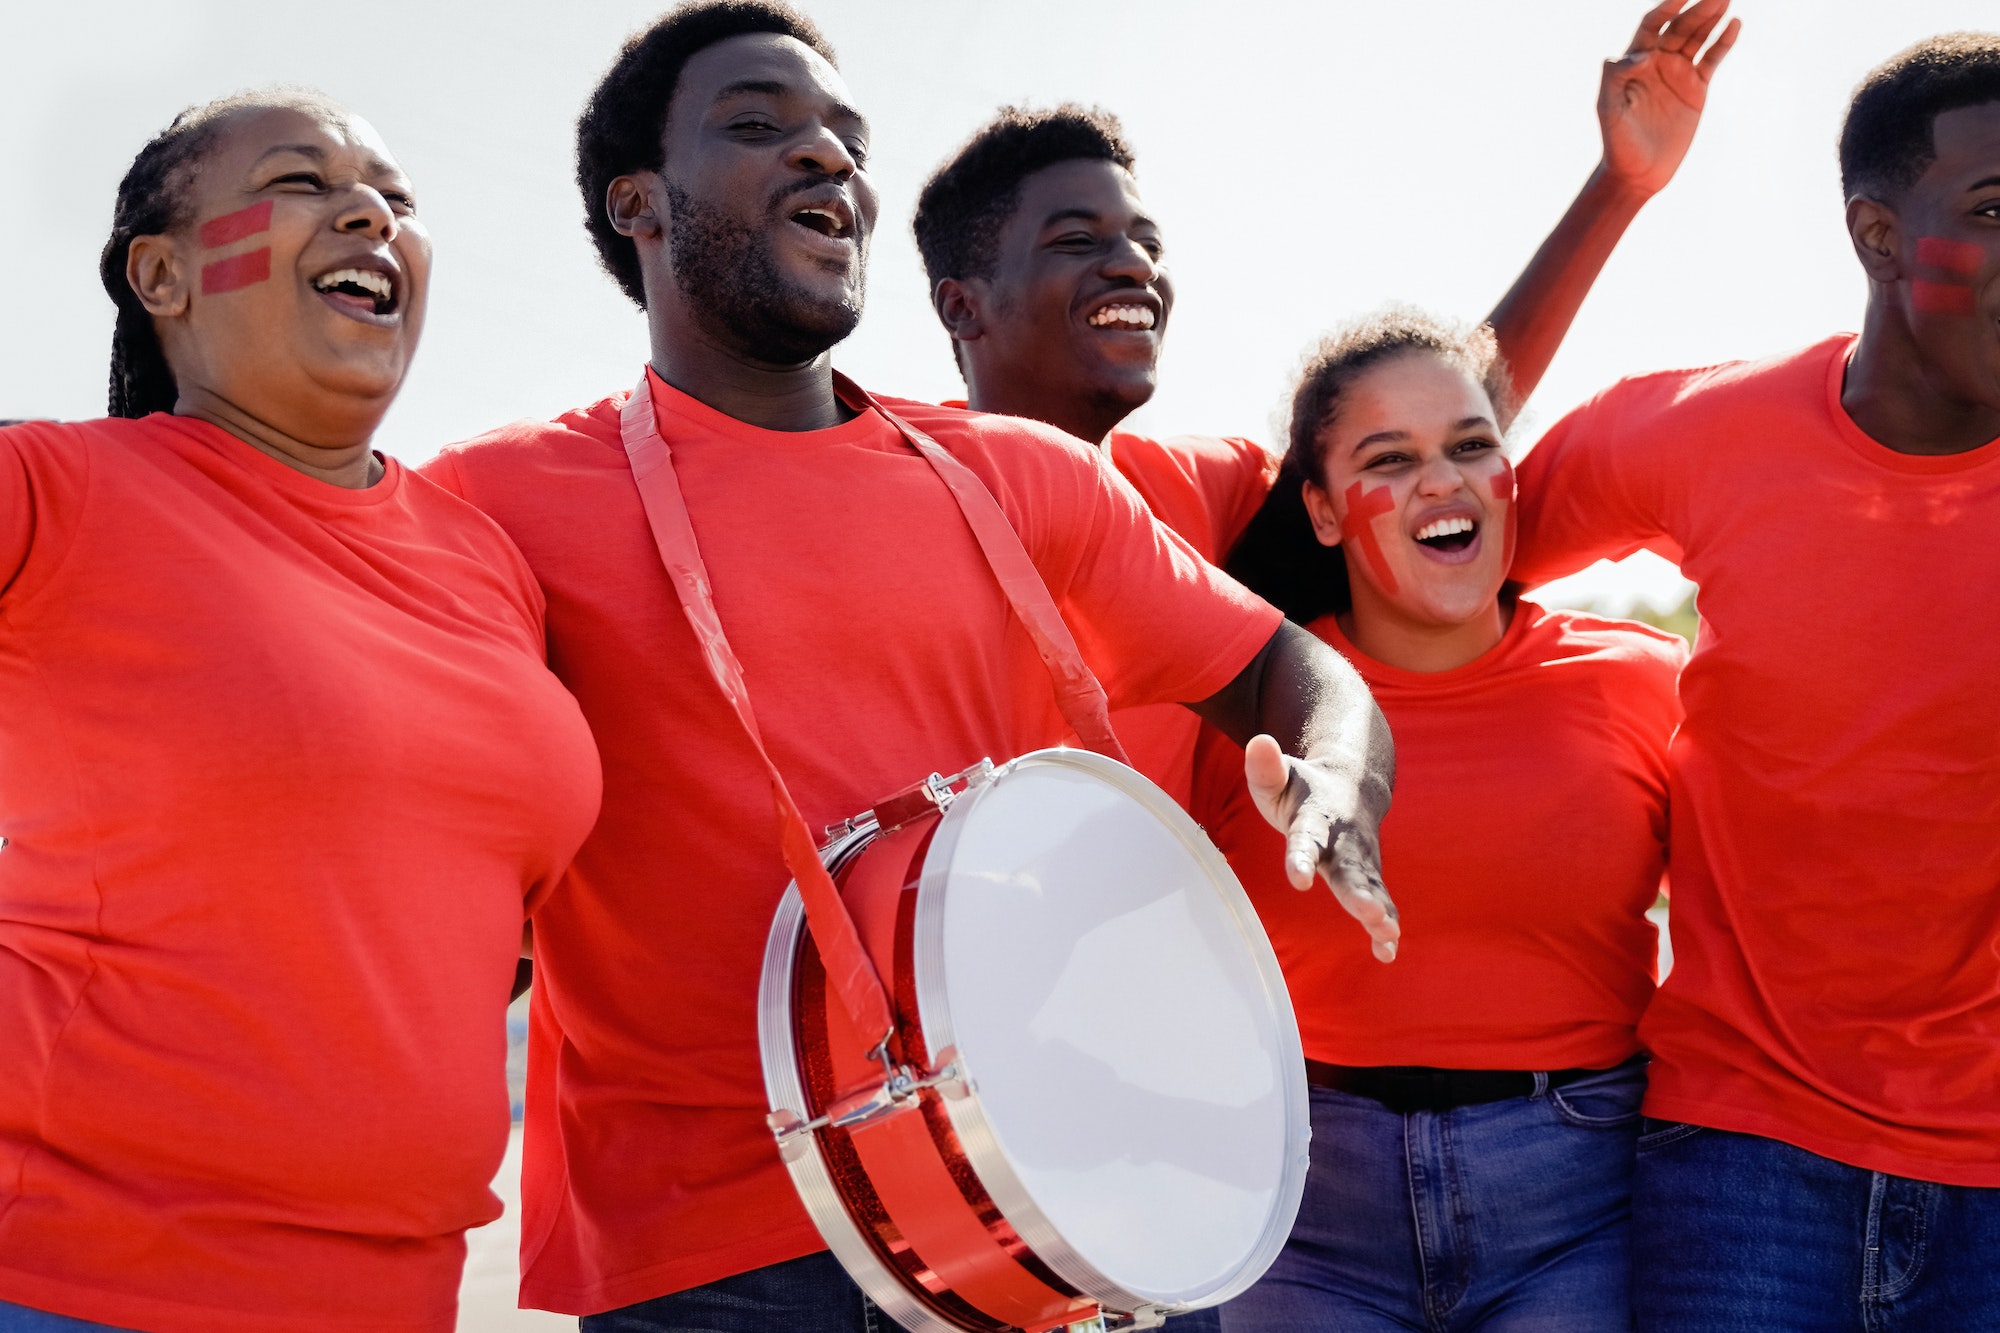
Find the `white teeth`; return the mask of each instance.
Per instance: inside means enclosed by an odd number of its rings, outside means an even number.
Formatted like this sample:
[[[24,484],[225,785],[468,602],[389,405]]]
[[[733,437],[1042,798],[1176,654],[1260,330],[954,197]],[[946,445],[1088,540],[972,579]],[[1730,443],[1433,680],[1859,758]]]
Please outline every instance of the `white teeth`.
[[[343,284],[350,284],[361,288],[381,300],[391,299],[393,292],[393,284],[387,275],[372,270],[344,269],[325,274],[314,280],[313,286],[319,291],[328,291]]]
[[[1421,541],[1472,531],[1477,527],[1472,519],[1462,516],[1436,520],[1420,529],[1414,535],[1415,539]]]
[[[1155,313],[1150,307],[1142,305],[1123,304],[1104,307],[1090,316],[1087,322],[1093,327],[1118,327],[1150,331],[1155,325]]]
[[[828,209],[817,207],[813,207],[800,210],[792,216],[796,218],[808,216],[818,216],[826,219],[831,226],[833,235],[838,236],[844,232],[845,224],[838,214]]]

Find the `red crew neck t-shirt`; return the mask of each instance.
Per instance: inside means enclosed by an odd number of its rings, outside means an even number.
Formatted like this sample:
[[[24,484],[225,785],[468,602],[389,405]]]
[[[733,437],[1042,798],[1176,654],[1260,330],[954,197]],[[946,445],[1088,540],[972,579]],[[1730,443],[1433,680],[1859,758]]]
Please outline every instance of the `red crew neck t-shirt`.
[[[1256,904],[1285,972],[1308,1058],[1348,1066],[1413,1065],[1467,1069],[1606,1068],[1636,1052],[1635,1028],[1654,987],[1657,935],[1644,914],[1658,895],[1667,850],[1667,745],[1679,717],[1674,680],[1687,651],[1682,639],[1647,627],[1520,603],[1501,642],[1470,664],[1437,674],[1405,671],[1371,660],[1347,642],[1331,615],[1309,627],[1350,660],[1368,683],[1396,738],[1398,775],[1394,802],[1382,828],[1383,876],[1398,905],[1408,944],[1392,966],[1375,963],[1357,926],[1328,891],[1293,889],[1282,873],[1282,837],[1258,815],[1244,785],[1242,747],[1204,727],[1196,782],[1197,810]]]
[[[1677,562],[1698,585],[1702,630],[1680,688],[1687,715],[1672,749],[1674,967],[1640,1029],[1655,1057],[1647,1114],[1774,1138],[1851,1165],[1945,1184],[2000,1187],[2000,620],[2000,440],[1951,457],[1901,455],[1865,436],[1839,403],[1851,335],[1766,361],[1644,376],[1619,383],[1554,426],[1523,462],[1517,577],[1532,584],[1645,546]]]
[[[604,812],[559,892],[534,918],[537,963],[524,1172],[523,1303],[573,1314],[601,1312],[823,1249],[766,1129],[755,1005],[763,947],[787,882],[763,769],[708,673],[652,541],[619,436],[623,393],[550,423],[518,423],[441,454],[425,471],[490,513],[521,547],[549,599],[550,664],[576,695],[599,740],[606,777]],[[653,395],[725,628],[742,666],[763,736],[810,826],[833,823],[927,774],[1053,744],[1065,735],[1048,676],[937,473],[874,411],[831,429],[793,433],[758,430],[654,381]],[[1141,499],[1083,444],[1040,424],[911,402],[888,403],[983,478],[1021,537],[1115,707],[1209,696],[1233,678],[1277,631],[1278,613],[1221,575],[1148,515]]]
[[[304,476],[208,423],[167,415],[0,431],[0,997],[0,1299],[150,1333],[449,1333],[469,1228],[500,1215],[489,1184],[508,1139],[504,1015],[526,907],[558,878],[597,810],[600,773],[585,721],[543,662],[540,595],[519,555],[492,521],[391,460],[373,488],[348,490]]]
[[[1111,463],[1143,497],[1154,516],[1184,539],[1206,562],[1219,566],[1269,493],[1279,460],[1252,440],[1227,437],[1179,436],[1161,440],[1115,431],[1108,440]],[[1134,767],[1168,792],[1184,808],[1191,807],[1195,742],[1201,726],[1199,718],[1183,707],[1167,703],[1119,711],[1111,719]]]

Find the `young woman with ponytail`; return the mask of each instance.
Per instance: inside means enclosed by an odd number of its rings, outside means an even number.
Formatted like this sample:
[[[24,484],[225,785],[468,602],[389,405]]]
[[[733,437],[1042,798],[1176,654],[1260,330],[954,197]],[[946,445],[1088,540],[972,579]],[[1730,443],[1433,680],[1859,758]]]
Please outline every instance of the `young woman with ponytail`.
[[[465,1230],[499,1214],[488,1187],[507,1140],[503,1022],[527,901],[554,883],[596,814],[596,752],[576,707],[543,665],[542,600],[528,569],[496,525],[369,445],[408,368],[421,328],[431,253],[406,178],[370,127],[316,95],[242,96],[188,111],[141,151],[121,185],[101,274],[117,309],[108,420],[0,428],[0,1094],[0,1331],[119,1327],[161,1333],[452,1329]]]
[[[1385,968],[1346,947],[1322,895],[1299,893],[1269,868],[1280,863],[1244,788],[1244,750],[1205,731],[1197,761],[1196,809],[1252,895],[1284,968],[1308,1057],[1313,1133],[1307,1195],[1289,1244],[1261,1283],[1221,1312],[1229,1333],[1388,1328],[1604,1333],[1626,1329],[1631,1176],[1645,1075],[1634,1028],[1654,986],[1655,931],[1644,915],[1658,894],[1667,848],[1666,746],[1680,715],[1674,688],[1685,645],[1645,626],[1545,608],[1515,598],[1507,582],[1515,531],[1513,472],[1502,447],[1512,408],[1491,330],[1463,331],[1413,311],[1393,310],[1332,334],[1308,361],[1293,402],[1290,449],[1274,490],[1230,557],[1229,570],[1343,653],[1369,682],[1398,747],[1396,799],[1381,828],[1384,876],[1400,907],[1408,946]]]

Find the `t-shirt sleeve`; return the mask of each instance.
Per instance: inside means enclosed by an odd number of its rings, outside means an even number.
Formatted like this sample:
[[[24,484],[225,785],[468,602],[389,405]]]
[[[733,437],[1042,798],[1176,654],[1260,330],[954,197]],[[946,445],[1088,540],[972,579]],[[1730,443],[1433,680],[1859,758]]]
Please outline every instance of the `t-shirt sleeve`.
[[[53,423],[35,422],[0,429],[0,601],[23,595],[23,589],[40,581],[34,570],[51,570],[59,561],[61,544],[74,523],[85,492],[88,469],[88,450],[73,428]]]
[[[1697,445],[1682,404],[1692,372],[1672,372],[1621,381],[1558,421],[1525,456],[1518,467],[1519,531],[1512,577],[1530,587],[1576,572],[1599,559],[1619,559],[1647,548],[1678,564],[1682,555],[1675,533],[1682,492],[1696,468],[1689,455]]]
[[[1280,459],[1262,446],[1245,438],[1227,437],[1218,442],[1224,448],[1209,456],[1210,466],[1204,469],[1204,487],[1208,495],[1219,556],[1230,551],[1262,504],[1275,481]]]
[[[1093,454],[1069,455],[1075,495],[1066,508],[1069,567],[1058,598],[1086,659],[1098,673],[1115,708],[1208,698],[1234,678],[1274,634],[1282,618],[1278,611],[1202,559],[1192,546],[1154,517],[1131,484]]]

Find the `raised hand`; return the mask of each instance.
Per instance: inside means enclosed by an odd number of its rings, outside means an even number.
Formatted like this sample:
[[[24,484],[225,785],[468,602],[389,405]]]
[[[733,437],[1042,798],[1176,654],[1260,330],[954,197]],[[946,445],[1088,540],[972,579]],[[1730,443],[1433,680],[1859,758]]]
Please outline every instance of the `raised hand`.
[[[1286,756],[1271,735],[1258,735],[1246,745],[1246,779],[1257,808],[1272,825],[1286,834],[1286,875],[1296,889],[1311,889],[1317,872],[1332,889],[1339,903],[1367,929],[1375,958],[1387,963],[1395,959],[1401,932],[1396,910],[1383,884],[1376,830],[1387,798],[1370,801],[1362,786],[1321,764]]]
[[[1597,100],[1603,144],[1603,170],[1619,182],[1650,196],[1669,183],[1689,149],[1704,107],[1709,82],[1739,35],[1740,19],[1730,19],[1710,44],[1709,40],[1728,12],[1729,0],[1697,0],[1683,8],[1681,0],[1665,0],[1644,15],[1625,55],[1605,63]]]

